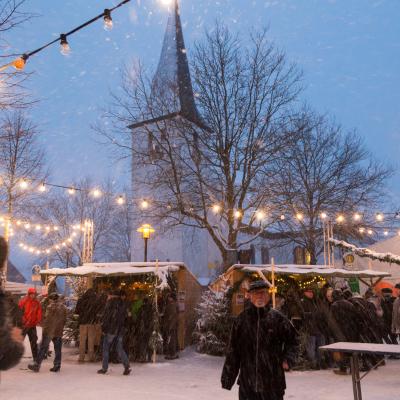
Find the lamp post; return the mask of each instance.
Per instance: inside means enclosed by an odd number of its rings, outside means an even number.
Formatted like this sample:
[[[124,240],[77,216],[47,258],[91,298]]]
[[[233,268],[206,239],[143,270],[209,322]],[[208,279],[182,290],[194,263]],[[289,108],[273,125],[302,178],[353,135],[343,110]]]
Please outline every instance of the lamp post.
[[[143,224],[142,226],[137,229],[137,232],[141,233],[144,240],[144,262],[147,262],[148,238],[149,239],[151,235],[151,234],[155,232],[155,229],[149,224]]]

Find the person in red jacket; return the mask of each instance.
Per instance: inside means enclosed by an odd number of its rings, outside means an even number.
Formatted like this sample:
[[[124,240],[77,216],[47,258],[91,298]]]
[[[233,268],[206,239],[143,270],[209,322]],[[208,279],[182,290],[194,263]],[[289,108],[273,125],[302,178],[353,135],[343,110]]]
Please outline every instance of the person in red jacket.
[[[23,312],[22,322],[23,324],[23,329],[22,334],[24,338],[28,335],[30,343],[33,359],[36,360],[37,358],[38,350],[37,339],[38,341],[36,326],[41,322],[42,318],[42,309],[40,303],[37,299],[37,293],[35,288],[29,288],[27,296],[20,300],[19,306]]]

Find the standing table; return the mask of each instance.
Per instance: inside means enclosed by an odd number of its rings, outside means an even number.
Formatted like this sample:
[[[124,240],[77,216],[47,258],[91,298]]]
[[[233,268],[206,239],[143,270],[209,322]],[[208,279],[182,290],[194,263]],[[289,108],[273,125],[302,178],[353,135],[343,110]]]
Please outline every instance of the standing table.
[[[360,377],[359,364],[359,354],[389,355],[400,356],[400,345],[380,344],[365,343],[345,342],[339,342],[328,345],[319,347],[319,351],[336,352],[347,353],[351,355],[350,362],[351,373],[352,377],[354,400],[362,400],[361,381],[373,368]]]

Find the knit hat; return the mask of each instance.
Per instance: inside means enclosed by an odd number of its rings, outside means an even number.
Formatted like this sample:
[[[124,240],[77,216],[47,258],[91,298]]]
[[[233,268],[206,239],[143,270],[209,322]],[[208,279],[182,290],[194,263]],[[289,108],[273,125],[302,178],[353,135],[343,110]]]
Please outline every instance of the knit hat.
[[[35,288],[29,288],[27,293],[29,294],[27,295],[32,294],[37,294],[37,292]]]

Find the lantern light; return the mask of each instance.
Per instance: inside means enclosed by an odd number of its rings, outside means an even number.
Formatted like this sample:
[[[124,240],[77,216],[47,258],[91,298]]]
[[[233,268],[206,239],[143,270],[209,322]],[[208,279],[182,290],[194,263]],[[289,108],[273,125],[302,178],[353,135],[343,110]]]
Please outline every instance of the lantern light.
[[[151,234],[155,232],[155,229],[149,224],[144,224],[136,230],[138,231],[136,232],[142,233],[143,240],[144,239],[149,239],[151,235]]]

